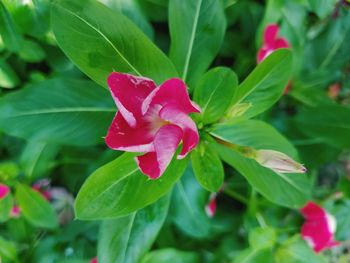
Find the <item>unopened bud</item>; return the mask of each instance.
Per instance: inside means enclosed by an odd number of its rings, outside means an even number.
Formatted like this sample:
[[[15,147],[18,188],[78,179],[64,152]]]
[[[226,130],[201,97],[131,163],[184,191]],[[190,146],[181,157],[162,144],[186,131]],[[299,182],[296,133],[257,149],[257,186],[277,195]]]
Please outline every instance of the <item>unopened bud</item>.
[[[258,150],[255,152],[255,156],[254,158],[259,164],[272,170],[278,173],[304,173],[306,172],[306,168],[301,164],[297,162],[285,154],[277,151],[271,150]]]

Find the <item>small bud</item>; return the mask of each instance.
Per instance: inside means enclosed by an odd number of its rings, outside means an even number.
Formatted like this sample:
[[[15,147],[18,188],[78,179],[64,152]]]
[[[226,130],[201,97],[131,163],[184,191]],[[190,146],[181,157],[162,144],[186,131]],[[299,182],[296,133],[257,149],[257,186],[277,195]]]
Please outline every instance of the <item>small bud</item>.
[[[259,164],[272,170],[278,173],[304,173],[306,172],[306,168],[301,164],[297,162],[285,154],[277,151],[271,150],[258,150],[255,152],[255,156],[254,158]]]

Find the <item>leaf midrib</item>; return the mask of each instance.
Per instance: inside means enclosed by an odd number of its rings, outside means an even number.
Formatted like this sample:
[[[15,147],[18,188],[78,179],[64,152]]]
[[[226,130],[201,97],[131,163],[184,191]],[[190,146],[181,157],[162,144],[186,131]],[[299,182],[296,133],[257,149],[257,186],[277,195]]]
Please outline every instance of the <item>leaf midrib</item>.
[[[199,19],[201,6],[202,6],[202,0],[199,0],[198,4],[196,8],[196,13],[195,13],[193,25],[191,33],[188,51],[186,55],[185,61],[182,78],[185,81],[187,77],[188,69],[194,43],[196,32],[197,27]]]
[[[97,28],[90,23],[82,17],[75,13],[59,5],[57,5],[57,6],[80,20],[95,31],[106,40],[106,41],[113,49],[117,54],[117,55],[121,57],[121,59],[125,61],[125,62],[137,75],[142,76],[141,74],[118,49],[108,37],[102,32]]]
[[[27,116],[35,115],[54,114],[66,113],[83,112],[115,112],[118,110],[115,108],[109,108],[89,107],[68,107],[64,108],[54,108],[38,110],[34,110],[22,112],[17,113],[12,115],[6,116],[6,118],[13,118]]]

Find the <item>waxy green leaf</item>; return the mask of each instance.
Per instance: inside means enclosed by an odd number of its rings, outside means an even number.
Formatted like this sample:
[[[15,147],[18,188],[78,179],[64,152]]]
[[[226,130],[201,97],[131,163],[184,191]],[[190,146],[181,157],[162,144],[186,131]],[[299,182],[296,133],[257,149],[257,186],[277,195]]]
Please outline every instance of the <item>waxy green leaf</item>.
[[[223,118],[224,114],[227,110],[231,104],[235,92],[237,88],[238,82],[236,74],[228,68],[220,67],[212,69],[203,75],[195,89],[194,94],[194,99],[196,103],[198,103],[202,111],[201,116],[204,124],[213,123],[217,121],[221,118]]]
[[[77,145],[92,145],[103,141],[102,137],[105,135],[109,125],[115,114],[116,108],[108,91],[100,88],[94,82],[72,79],[52,79],[37,84],[33,84],[23,89],[0,98],[0,129],[12,135],[28,139],[44,140],[48,142]]]
[[[53,4],[52,11],[52,27],[58,43],[61,48],[68,57],[86,74],[100,85],[105,86],[107,77],[112,71],[115,71],[148,77],[154,80],[159,84],[165,80],[172,77],[176,77],[177,73],[172,63],[132,22],[118,11],[113,11],[95,0],[77,0],[73,2],[69,0],[58,0]]]
[[[282,95],[287,85],[292,72],[292,54],[290,50],[286,49],[279,49],[271,54],[258,65],[252,72],[239,86],[233,100],[233,104],[246,103],[250,103],[251,107],[243,115],[248,118],[253,117],[269,109]]]
[[[181,160],[174,160],[168,167],[164,174],[158,180],[151,180],[145,175],[141,173],[134,159],[135,154],[126,153],[113,161],[97,169],[86,181],[80,190],[75,203],[75,208],[76,216],[80,219],[104,219],[113,218],[131,213],[148,205],[154,202],[170,191],[175,182],[179,179],[187,165],[187,159]]]
[[[196,81],[199,76],[205,71],[213,60],[222,44],[226,27],[226,21],[221,1],[213,0],[169,0],[169,23],[171,40],[170,57],[176,66],[183,80],[187,81],[191,84]]]
[[[256,190],[269,200],[280,205],[295,208],[303,206],[310,197],[311,184],[306,174],[287,174],[277,173],[267,168],[261,166],[253,159],[245,157],[229,147],[222,145],[217,145],[218,152],[222,159],[240,172]],[[262,121],[252,120],[246,120],[244,121],[238,121],[231,124],[227,124],[217,125],[212,132],[212,135],[222,140],[236,145],[247,146],[257,149],[270,149],[282,152],[297,160],[297,153],[293,145],[272,127]]]
[[[58,225],[58,221],[57,217],[53,208],[48,201],[44,199],[42,195],[36,191],[35,191],[28,186],[22,184],[18,184],[16,188],[16,199],[23,215],[29,222],[38,227],[49,228],[56,228]]]
[[[98,246],[98,255],[99,261],[106,263],[130,263],[139,262],[142,257],[150,248],[164,222],[168,212],[169,202],[170,201],[169,194],[151,205],[123,217],[112,220],[107,220],[103,222],[100,231]]]

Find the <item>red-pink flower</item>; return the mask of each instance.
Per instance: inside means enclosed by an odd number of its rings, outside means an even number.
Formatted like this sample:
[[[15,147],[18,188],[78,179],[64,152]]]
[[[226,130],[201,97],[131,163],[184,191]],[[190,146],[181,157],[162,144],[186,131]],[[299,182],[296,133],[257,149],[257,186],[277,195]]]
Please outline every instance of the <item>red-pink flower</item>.
[[[262,62],[266,57],[274,51],[281,48],[289,48],[290,46],[286,38],[278,37],[279,26],[276,24],[270,24],[266,26],[264,33],[263,44],[261,48],[259,50],[257,55],[257,59],[258,63]]]
[[[33,184],[32,189],[36,191],[42,195],[46,200],[50,201],[51,199],[51,194],[49,189],[50,185],[50,181],[46,179],[42,179]]]
[[[206,214],[210,217],[213,217],[215,215],[216,211],[217,205],[216,201],[217,193],[211,193],[209,197],[209,200],[206,206],[205,205],[205,210]]]
[[[307,241],[309,245],[313,248],[316,253],[321,252],[322,250],[336,246],[340,244],[338,241],[334,240],[334,235],[336,228],[336,221],[334,217],[321,207],[316,204],[312,202],[308,202],[301,210],[301,212],[306,220],[302,227],[301,232],[303,239]]]
[[[98,260],[96,256],[95,258],[91,259],[90,262],[91,263],[98,263]]]
[[[179,144],[182,140],[182,149],[177,158],[180,159],[185,157],[198,143],[199,137],[196,125],[188,115],[190,113],[200,112],[200,108],[190,100],[185,83],[182,80],[174,78],[166,81],[158,87],[151,79],[121,73],[113,72],[108,78],[108,84],[113,98],[119,110],[112,122],[105,140],[107,145],[112,149],[133,152],[144,152],[144,155],[136,157],[136,161],[141,171],[152,179],[155,179],[161,176],[169,164]]]
[[[6,185],[4,184],[0,184],[0,200],[4,198],[10,193],[10,188]]]
[[[14,218],[18,218],[20,216],[21,210],[19,206],[15,205],[14,205],[11,210],[10,213],[10,217]]]

